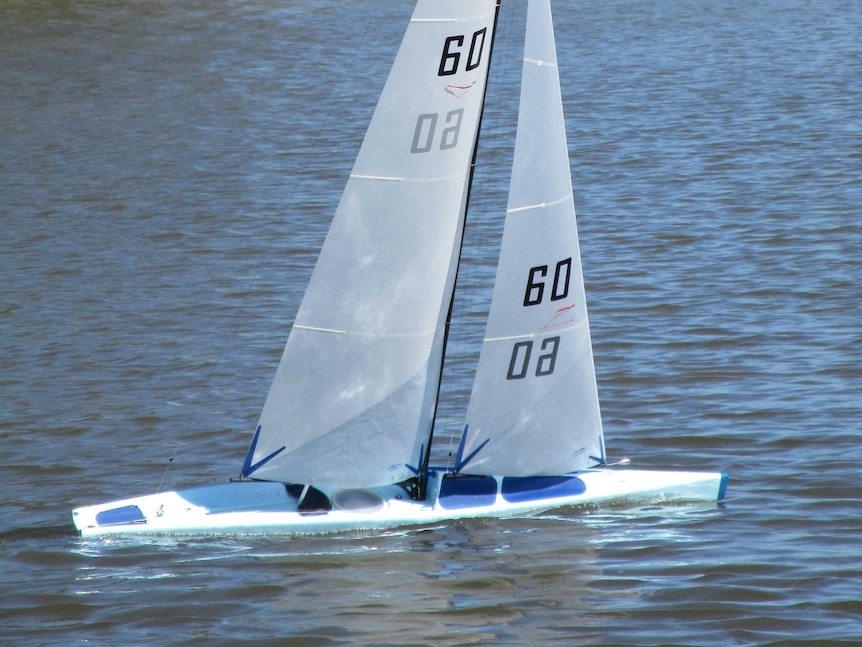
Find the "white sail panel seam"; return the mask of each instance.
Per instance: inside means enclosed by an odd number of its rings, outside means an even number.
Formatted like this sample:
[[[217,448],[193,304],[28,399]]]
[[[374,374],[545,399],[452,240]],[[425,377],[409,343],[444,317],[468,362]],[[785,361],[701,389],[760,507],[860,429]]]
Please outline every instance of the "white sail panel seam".
[[[351,174],[349,179],[373,180],[402,182],[407,180],[405,178],[401,177],[383,176],[379,176]]]
[[[326,328],[298,324],[294,324],[292,328],[317,332],[328,333],[332,334],[387,338],[415,338],[432,335],[435,333],[434,329],[412,333],[386,333],[368,332]]]
[[[553,327],[535,332],[515,335],[496,337],[484,338],[483,342],[493,342],[508,341],[522,339],[528,339],[535,338],[541,335],[546,335],[548,330],[552,329],[556,332],[565,332],[585,326],[587,323],[587,318],[568,326]]]
[[[572,198],[573,194],[570,190],[565,196],[557,200],[549,202],[544,202],[526,206],[507,209],[506,214],[514,213],[536,209],[541,209],[563,203]]]
[[[556,68],[557,66],[555,62],[544,61],[540,59],[524,58],[524,63],[530,63],[535,65],[539,67],[545,66],[551,68]]]
[[[492,13],[486,13],[478,16],[457,18],[416,18],[414,17],[410,19],[410,23],[456,23],[473,22],[487,18],[493,15]]]
[[[447,176],[442,176],[434,178],[417,178],[413,179],[404,177],[351,174],[349,179],[377,181],[398,182],[412,182],[417,183],[444,182],[455,179],[463,178],[466,173],[460,172],[455,174]]]

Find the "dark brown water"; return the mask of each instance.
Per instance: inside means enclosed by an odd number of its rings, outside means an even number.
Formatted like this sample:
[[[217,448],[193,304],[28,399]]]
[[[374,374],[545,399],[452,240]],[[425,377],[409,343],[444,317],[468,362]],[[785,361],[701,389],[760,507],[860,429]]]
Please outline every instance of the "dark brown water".
[[[0,4],[0,574],[0,643],[12,645],[545,645],[809,645],[862,643],[862,492],[859,461],[862,424],[862,142],[861,5],[853,0],[761,0],[556,3],[557,36],[597,370],[610,458],[630,456],[638,467],[727,471],[732,477],[727,501],[714,506],[554,513],[540,518],[459,523],[373,536],[81,540],[73,532],[68,512],[73,506],[170,487],[217,481],[237,474],[301,294],[409,14],[411,3],[335,2],[85,2],[12,0]],[[480,296],[459,295],[458,310],[476,324],[487,305],[507,173],[507,119],[517,97],[516,36],[502,34],[494,58],[507,72],[489,91],[487,164],[479,168],[463,283],[485,286]],[[441,416],[451,434],[460,429],[480,327],[454,333]],[[501,29],[522,19],[522,2],[501,14]]]

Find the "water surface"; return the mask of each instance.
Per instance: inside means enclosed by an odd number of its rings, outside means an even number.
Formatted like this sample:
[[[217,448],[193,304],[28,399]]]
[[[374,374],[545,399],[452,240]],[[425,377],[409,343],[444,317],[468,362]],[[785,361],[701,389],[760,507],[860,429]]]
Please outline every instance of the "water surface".
[[[854,644],[862,641],[862,506],[858,465],[862,383],[860,185],[860,6],[852,0],[556,3],[557,38],[590,314],[609,458],[631,457],[636,467],[727,471],[732,483],[724,504],[701,507],[560,511],[534,519],[473,521],[382,534],[310,538],[82,540],[73,533],[68,511],[76,505],[236,476],[313,262],[412,8],[408,2],[103,2],[37,0],[0,5],[0,223],[0,444],[0,637],[14,645],[655,644],[695,645]],[[460,427],[492,279],[517,91],[519,3],[506,3],[495,58],[504,75],[492,86],[462,280],[480,292],[458,294],[457,310],[470,326],[453,333],[437,451],[442,461]]]

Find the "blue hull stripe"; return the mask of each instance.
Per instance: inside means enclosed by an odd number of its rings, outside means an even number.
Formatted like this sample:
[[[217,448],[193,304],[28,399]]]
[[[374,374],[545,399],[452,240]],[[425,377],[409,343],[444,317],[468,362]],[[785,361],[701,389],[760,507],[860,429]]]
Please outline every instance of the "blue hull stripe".
[[[573,476],[533,476],[529,477],[504,477],[502,483],[502,498],[508,502],[515,503],[530,502],[545,499],[567,497],[583,494],[586,490],[586,486],[582,480]]]
[[[497,486],[496,480],[492,477],[463,476],[455,478],[443,478],[441,482],[440,491],[438,500],[441,507],[449,510],[465,508],[491,506],[496,502]]]

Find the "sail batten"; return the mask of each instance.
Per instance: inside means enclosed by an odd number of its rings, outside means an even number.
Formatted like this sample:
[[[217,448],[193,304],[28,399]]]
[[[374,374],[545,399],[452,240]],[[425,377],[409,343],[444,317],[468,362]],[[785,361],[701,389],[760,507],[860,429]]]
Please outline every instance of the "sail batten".
[[[572,192],[570,190],[566,195],[556,200],[552,200],[548,202],[544,202],[516,207],[509,207],[505,210],[507,214],[511,214],[538,209],[543,209],[572,200],[573,196]]]
[[[423,183],[446,182],[463,177],[463,173],[456,173],[448,176],[432,177],[420,177],[412,178],[400,176],[367,175],[355,174],[351,174],[349,179],[390,182],[410,182]]]
[[[341,335],[351,335],[375,337],[405,338],[410,337],[425,337],[433,335],[436,331],[432,330],[421,331],[414,333],[404,334],[384,333],[368,331],[324,328],[294,324],[295,329],[334,334]]]
[[[586,320],[585,320],[576,323],[566,322],[559,324],[550,324],[542,327],[541,331],[497,337],[487,337],[483,339],[483,343],[489,344],[499,342],[505,342],[521,340],[537,339],[544,335],[549,330],[553,330],[559,333],[563,333],[581,328],[589,327]]]
[[[530,58],[524,58],[524,63],[529,64],[535,65],[537,67],[545,67],[553,70],[557,69],[556,61],[552,62],[547,60]]]

